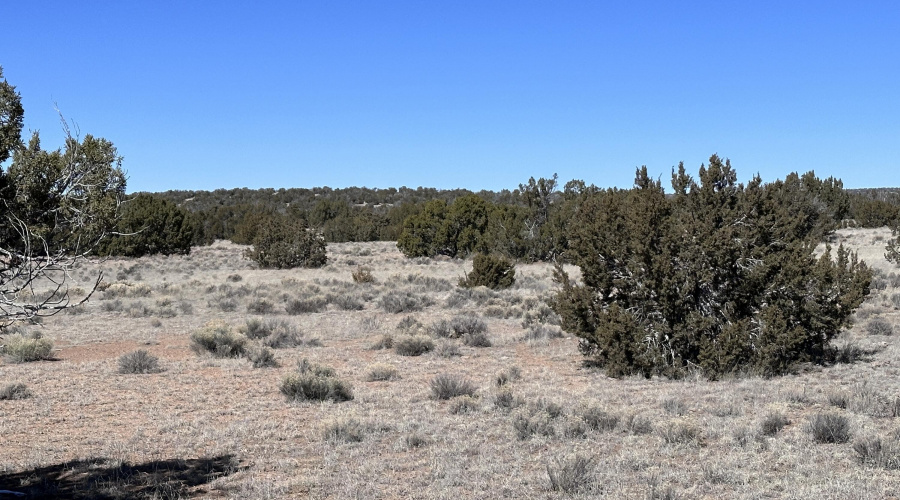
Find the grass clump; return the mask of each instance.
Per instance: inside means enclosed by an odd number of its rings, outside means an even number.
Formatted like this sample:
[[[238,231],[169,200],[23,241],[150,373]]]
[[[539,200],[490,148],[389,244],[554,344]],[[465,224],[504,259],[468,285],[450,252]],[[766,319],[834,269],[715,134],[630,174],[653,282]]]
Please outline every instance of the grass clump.
[[[53,347],[53,343],[50,339],[44,338],[40,332],[27,332],[21,331],[8,336],[4,339],[5,343],[2,347],[2,353],[7,360],[13,363],[20,363],[37,361],[49,359]]]
[[[277,367],[278,365],[277,361],[275,360],[274,351],[268,347],[261,345],[257,345],[246,349],[246,356],[251,362],[254,368],[258,368]]]
[[[336,402],[348,401],[353,399],[352,388],[349,384],[337,378],[333,369],[312,363],[304,359],[299,364],[297,373],[288,375],[283,379],[280,389],[289,401],[299,401],[316,400],[320,401],[329,400]]]
[[[216,357],[225,358],[239,357],[244,355],[247,342],[247,338],[243,335],[234,332],[230,326],[223,322],[214,320],[208,323],[202,328],[191,334],[191,347],[196,353],[200,354],[206,352],[211,354]]]
[[[460,396],[474,396],[477,389],[471,382],[464,378],[457,375],[447,374],[440,374],[430,381],[430,386],[433,397],[438,400],[448,400]]]
[[[458,344],[452,340],[444,339],[439,339],[435,346],[434,353],[439,356],[445,358],[449,358],[459,356],[461,355]]]
[[[554,419],[547,413],[542,411],[534,412],[526,409],[517,411],[512,418],[512,425],[517,438],[521,440],[526,440],[530,438],[535,434],[550,437],[556,434],[555,428],[552,421]]]
[[[138,350],[121,356],[118,361],[119,366],[118,371],[121,374],[144,374],[157,373],[162,371],[159,365],[159,358],[151,354],[147,351],[143,349]]]
[[[594,482],[593,471],[595,465],[593,458],[576,454],[575,456],[559,461],[552,465],[548,464],[546,468],[550,483],[549,488],[552,491],[562,492],[572,494],[589,490]]]
[[[378,363],[369,367],[369,368],[366,380],[371,382],[378,381],[387,381],[396,380],[400,378],[398,371],[393,365],[382,363]]]
[[[790,420],[782,414],[777,412],[773,412],[768,414],[762,421],[760,424],[760,431],[763,436],[773,436],[779,433],[786,425],[790,424]]]
[[[895,442],[883,442],[881,438],[875,437],[867,437],[854,442],[853,447],[861,464],[890,470],[896,470],[900,469],[900,446]]]
[[[838,443],[847,443],[850,439],[850,428],[848,419],[842,415],[832,414],[820,414],[815,415],[809,422],[808,429],[814,441],[821,444]]]
[[[473,396],[461,396],[452,398],[450,405],[449,412],[451,415],[471,413],[477,411],[479,407],[479,402],[477,398]]]
[[[504,388],[496,393],[494,396],[494,406],[503,411],[508,412],[522,406],[526,403],[523,397],[517,396],[508,388]]]
[[[434,349],[434,342],[428,337],[417,335],[404,335],[394,340],[393,347],[396,353],[403,356],[418,356],[431,351]]]
[[[887,321],[881,318],[875,318],[868,322],[866,326],[866,330],[868,334],[873,335],[879,335],[888,336],[893,335],[893,326]]]
[[[610,413],[596,406],[583,406],[577,410],[577,414],[586,424],[590,429],[603,432],[607,431],[611,431],[615,428],[621,417]]]
[[[681,420],[671,421],[668,425],[660,429],[659,434],[666,443],[671,444],[698,444],[701,438],[701,430],[693,423]]]
[[[356,442],[361,442],[365,434],[365,426],[357,420],[353,418],[340,418],[328,421],[322,427],[323,440],[334,443],[343,442],[347,443]]]
[[[26,399],[32,396],[32,394],[25,384],[21,383],[13,383],[0,388],[0,401],[5,400],[17,400]]]

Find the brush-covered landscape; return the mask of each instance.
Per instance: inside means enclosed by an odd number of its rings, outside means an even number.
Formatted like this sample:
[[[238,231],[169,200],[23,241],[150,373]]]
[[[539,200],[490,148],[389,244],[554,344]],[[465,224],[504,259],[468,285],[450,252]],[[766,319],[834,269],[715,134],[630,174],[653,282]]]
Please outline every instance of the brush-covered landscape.
[[[674,2],[223,2],[213,8],[194,2],[13,2],[5,5],[0,74],[0,500],[361,499],[900,500],[900,204],[897,94],[900,11],[891,2],[853,4]]]

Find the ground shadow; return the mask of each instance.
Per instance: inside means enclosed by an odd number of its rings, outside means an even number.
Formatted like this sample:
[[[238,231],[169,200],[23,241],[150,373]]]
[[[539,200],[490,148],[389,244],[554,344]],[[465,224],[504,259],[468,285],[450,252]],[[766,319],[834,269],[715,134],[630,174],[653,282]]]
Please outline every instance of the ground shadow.
[[[36,499],[94,499],[105,500],[143,498],[188,498],[209,495],[203,486],[215,479],[232,474],[240,468],[236,459],[230,455],[209,458],[160,460],[139,464],[124,463],[104,458],[95,458],[69,462],[12,473],[0,474],[0,490],[11,490],[25,495],[0,494],[0,499],[13,498]]]

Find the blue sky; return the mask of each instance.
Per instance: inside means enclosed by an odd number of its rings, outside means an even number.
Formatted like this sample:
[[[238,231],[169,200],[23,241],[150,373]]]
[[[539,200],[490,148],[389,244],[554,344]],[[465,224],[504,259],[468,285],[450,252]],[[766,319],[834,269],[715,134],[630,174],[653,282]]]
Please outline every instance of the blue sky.
[[[729,158],[743,180],[758,172],[767,182],[796,171],[843,178],[846,187],[900,186],[900,2],[738,2],[590,1],[433,2],[289,1],[281,2],[117,1],[12,2],[5,6],[0,65],[24,98],[26,128],[41,131],[45,147],[59,147],[62,136],[53,103],[84,132],[102,136],[116,143],[129,175],[129,191],[246,187],[395,186],[510,190],[529,178],[559,173],[561,181],[577,178],[602,186],[630,187],[636,166],[645,165],[667,185],[672,166],[683,160],[693,173],[713,152]]]

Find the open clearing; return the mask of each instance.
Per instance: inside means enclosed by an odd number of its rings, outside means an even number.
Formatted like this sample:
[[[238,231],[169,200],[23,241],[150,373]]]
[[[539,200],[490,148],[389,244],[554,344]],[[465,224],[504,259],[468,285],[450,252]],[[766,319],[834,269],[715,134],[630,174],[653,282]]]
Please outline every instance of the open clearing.
[[[115,259],[82,265],[75,276],[85,284],[101,267],[110,286],[81,308],[46,319],[38,330],[55,342],[52,361],[0,365],[0,386],[25,382],[33,397],[0,402],[0,489],[22,489],[43,482],[47,494],[76,496],[85,483],[101,497],[311,498],[556,498],[605,496],[609,498],[900,498],[900,462],[862,463],[855,444],[877,436],[889,447],[900,443],[900,271],[882,258],[888,230],[847,229],[835,235],[878,271],[871,295],[856,314],[854,327],[835,341],[856,362],[806,368],[796,375],[772,379],[745,377],[722,381],[613,378],[582,366],[577,339],[560,333],[544,301],[554,289],[549,264],[518,265],[516,286],[506,291],[466,290],[455,286],[472,262],[448,259],[405,259],[391,242],[329,244],[329,265],[318,270],[259,270],[241,255],[244,247],[222,242],[194,250],[190,256]],[[274,349],[277,368],[256,368],[245,358],[218,358],[191,350],[190,334],[214,319],[238,328],[253,319],[281,321],[300,332],[301,346]],[[344,402],[288,402],[280,391],[281,381],[304,360],[334,369],[336,377],[352,385],[353,400]],[[850,440],[834,444],[817,444],[808,428],[818,414],[843,416],[849,423]],[[119,375],[119,356],[144,348],[160,359],[160,374]],[[489,348],[470,338],[436,338],[440,320],[486,323]],[[467,380],[476,387],[475,396],[437,400],[429,384],[441,373]],[[410,332],[432,339],[435,349],[420,356],[401,356],[396,349],[374,349],[390,335],[395,344]],[[172,464],[192,479],[140,469],[140,464]],[[375,283],[355,283],[350,274],[360,266],[371,268]],[[877,319],[892,326],[894,335],[874,335],[867,326]],[[50,471],[67,478],[69,490],[48,483]],[[95,474],[91,483],[77,482],[99,470],[128,470],[128,475]],[[389,380],[370,381],[379,369]]]

